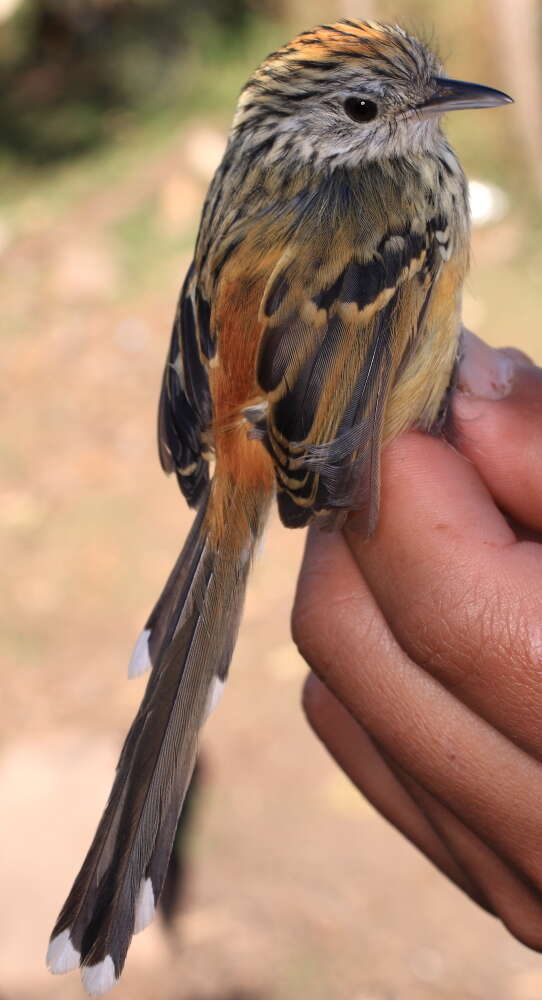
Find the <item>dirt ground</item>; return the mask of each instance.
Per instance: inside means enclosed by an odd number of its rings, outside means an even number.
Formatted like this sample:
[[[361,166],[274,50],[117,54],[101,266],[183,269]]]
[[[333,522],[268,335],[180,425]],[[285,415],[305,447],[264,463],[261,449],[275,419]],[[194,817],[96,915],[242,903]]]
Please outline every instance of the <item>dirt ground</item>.
[[[1,798],[0,1000],[75,1000],[83,994],[77,975],[52,979],[43,964],[48,933],[92,835],[108,790],[121,741],[142,693],[144,680],[127,682],[125,674],[130,648],[172,564],[191,519],[174,484],[163,479],[155,450],[155,407],[177,290],[187,265],[201,200],[224,137],[204,125],[195,125],[138,156],[129,149],[96,164],[94,173],[69,172],[25,193],[0,222],[1,263],[0,290],[6,334],[3,339],[2,540],[4,551]],[[303,543],[302,533],[286,532],[274,519],[250,586],[242,631],[224,701],[207,726],[203,741],[207,774],[194,838],[188,910],[168,936],[159,920],[133,943],[117,998],[127,1000],[535,1000],[542,998],[542,958],[519,945],[491,918],[470,903],[374,813],[330,762],[303,721],[298,700],[305,669],[289,638],[289,614]],[[541,286],[540,254],[522,217],[511,209],[500,222],[476,232],[465,320],[494,343],[514,342],[542,358],[536,343]]]

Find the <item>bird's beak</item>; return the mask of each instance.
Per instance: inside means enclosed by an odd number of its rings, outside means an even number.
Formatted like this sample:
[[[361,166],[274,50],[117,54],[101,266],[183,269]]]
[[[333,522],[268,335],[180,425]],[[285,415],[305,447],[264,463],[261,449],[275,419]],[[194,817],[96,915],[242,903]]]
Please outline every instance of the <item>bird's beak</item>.
[[[432,95],[417,108],[424,114],[442,114],[448,111],[464,109],[490,108],[513,103],[513,99],[503,92],[483,85],[452,79],[438,77],[434,79],[435,89]]]

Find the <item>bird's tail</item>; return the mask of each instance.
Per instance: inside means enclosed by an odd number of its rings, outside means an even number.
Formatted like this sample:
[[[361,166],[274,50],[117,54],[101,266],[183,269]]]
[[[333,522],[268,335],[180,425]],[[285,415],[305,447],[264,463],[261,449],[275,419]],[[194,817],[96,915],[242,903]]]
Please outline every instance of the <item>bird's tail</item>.
[[[219,495],[227,497],[218,511],[212,487],[204,499],[192,529],[174,569],[138,643],[132,661],[132,673],[140,673],[149,660],[152,670],[144,697],[122,749],[115,779],[105,810],[88,853],[52,933],[47,958],[50,971],[61,974],[81,965],[84,986],[91,995],[101,995],[114,985],[120,975],[132,935],[143,929],[151,920],[164,881],[180,812],[194,767],[199,730],[222,688],[236,639],[251,556],[267,515],[268,495],[263,491],[242,489],[232,483],[231,490],[221,490]]]

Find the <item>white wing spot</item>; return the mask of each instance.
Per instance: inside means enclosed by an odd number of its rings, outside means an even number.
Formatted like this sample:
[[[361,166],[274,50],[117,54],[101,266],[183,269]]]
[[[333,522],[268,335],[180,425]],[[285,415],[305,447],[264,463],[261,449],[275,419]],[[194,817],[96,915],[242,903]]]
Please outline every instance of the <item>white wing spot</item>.
[[[81,970],[81,976],[84,988],[90,996],[101,996],[107,992],[116,984],[117,980],[115,973],[114,964],[111,956],[107,955],[101,962],[91,966],[83,966]]]
[[[80,962],[80,954],[74,947],[70,937],[70,929],[66,929],[50,941],[46,958],[46,964],[52,974],[63,974],[71,971],[77,968]]]
[[[134,933],[138,933],[144,930],[150,924],[153,919],[155,911],[155,902],[151,878],[146,878],[141,881],[139,890],[135,906],[135,912]]]
[[[152,668],[149,649],[149,639],[151,633],[149,629],[144,629],[140,635],[133,650],[128,669],[128,675],[129,679],[143,675],[146,671]]]

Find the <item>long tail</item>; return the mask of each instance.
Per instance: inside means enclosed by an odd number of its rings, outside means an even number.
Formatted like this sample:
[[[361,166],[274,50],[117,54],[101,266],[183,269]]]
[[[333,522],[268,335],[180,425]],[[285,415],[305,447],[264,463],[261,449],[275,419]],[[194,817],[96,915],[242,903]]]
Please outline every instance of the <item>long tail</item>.
[[[134,673],[140,672],[150,658],[152,670],[144,697],[124,744],[110,796],[92,844],[53,931],[46,960],[52,973],[64,973],[81,965],[83,984],[91,995],[101,995],[113,986],[121,974],[131,937],[150,923],[164,881],[178,820],[195,763],[198,732],[213,705],[225,679],[237,634],[252,551],[267,516],[268,496],[262,491],[241,489],[232,485],[225,510],[215,511],[212,487],[205,497],[184,548],[136,648]]]

